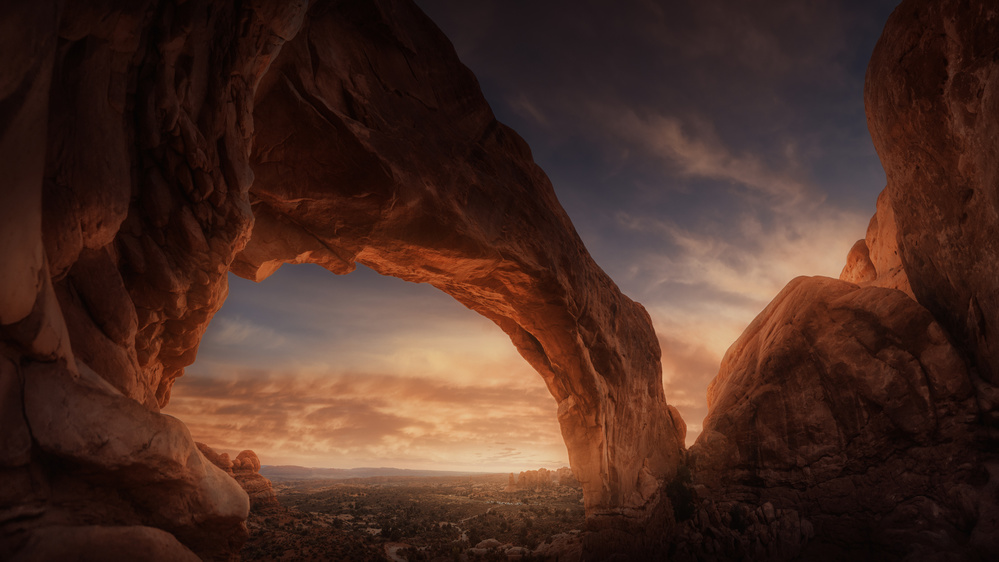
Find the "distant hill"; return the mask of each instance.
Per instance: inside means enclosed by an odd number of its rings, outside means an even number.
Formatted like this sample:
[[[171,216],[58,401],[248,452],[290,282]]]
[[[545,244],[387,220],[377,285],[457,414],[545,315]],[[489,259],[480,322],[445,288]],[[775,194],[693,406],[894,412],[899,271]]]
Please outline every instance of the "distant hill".
[[[290,465],[263,465],[260,470],[260,474],[273,481],[290,480],[341,480],[360,478],[383,477],[443,477],[470,476],[488,474],[483,472],[469,472],[402,469],[386,467],[369,467],[345,469],[305,467]]]

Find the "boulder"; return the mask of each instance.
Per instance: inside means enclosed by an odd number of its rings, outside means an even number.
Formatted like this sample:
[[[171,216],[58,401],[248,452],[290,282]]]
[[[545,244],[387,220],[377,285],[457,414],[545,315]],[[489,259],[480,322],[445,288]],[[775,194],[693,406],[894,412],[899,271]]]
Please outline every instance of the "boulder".
[[[855,285],[827,278],[795,278],[760,314],[725,354],[718,375],[708,387],[709,413],[698,441],[698,468],[702,475],[715,470],[719,478],[735,481],[756,481],[765,486],[794,483],[796,478],[805,484],[841,473],[850,459],[877,459],[888,451],[885,440],[892,436],[895,446],[933,443],[943,433],[965,432],[963,415],[972,408],[972,386],[965,363],[930,313],[899,291]]]
[[[988,477],[982,478],[983,455],[977,451],[974,390],[966,363],[929,311],[900,291],[816,277],[793,279],[725,354],[718,375],[708,389],[709,413],[703,431],[690,452],[701,493],[715,501],[746,502],[751,510],[767,501],[810,521],[817,537],[802,550],[802,533],[792,532],[787,545],[768,539],[766,553],[793,546],[796,552],[857,556],[867,552],[901,557],[929,552],[962,552],[970,556],[979,548],[999,548],[991,539],[970,547],[967,543],[972,536],[987,536],[995,531],[995,521],[986,515],[995,503]],[[939,534],[927,534],[927,529],[943,529]]]
[[[794,279],[754,321],[728,351],[708,392],[709,408],[703,432],[690,452],[694,486],[704,513],[681,525],[676,560],[717,556],[789,559],[991,559],[999,556],[999,431],[999,352],[995,338],[999,308],[997,285],[999,217],[999,109],[997,51],[999,47],[999,13],[991,2],[948,0],[933,3],[905,0],[891,15],[868,66],[865,94],[869,127],[888,179],[865,237],[852,247],[840,280],[804,278]],[[775,515],[793,512],[799,523],[770,532],[768,501]]]

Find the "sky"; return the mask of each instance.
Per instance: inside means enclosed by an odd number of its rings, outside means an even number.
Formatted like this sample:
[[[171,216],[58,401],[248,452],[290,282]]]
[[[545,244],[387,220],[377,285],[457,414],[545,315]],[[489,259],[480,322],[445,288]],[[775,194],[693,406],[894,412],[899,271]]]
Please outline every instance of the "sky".
[[[705,392],[726,350],[786,283],[798,275],[838,276],[852,243],[863,236],[885,178],[867,132],[862,93],[867,61],[896,0],[733,0],[627,1],[416,0],[452,41],[461,60],[474,71],[496,116],[525,138],[594,259],[628,296],[647,307],[662,345],[665,396],[684,415],[691,445],[707,412]],[[556,402],[499,328],[431,287],[380,276],[362,266],[345,277],[308,265],[286,266],[259,285],[230,275],[230,296],[207,330],[196,361],[176,384],[166,412],[186,421],[195,438],[224,451],[256,450],[263,463],[346,468],[368,466],[505,472],[569,464],[556,418]]]

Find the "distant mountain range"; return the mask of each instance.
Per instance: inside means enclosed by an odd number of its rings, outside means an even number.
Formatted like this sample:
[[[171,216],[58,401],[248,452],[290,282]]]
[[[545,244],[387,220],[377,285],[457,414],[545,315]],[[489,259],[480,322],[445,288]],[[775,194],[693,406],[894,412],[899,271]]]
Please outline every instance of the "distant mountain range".
[[[491,473],[479,472],[445,471],[402,469],[386,467],[369,467],[345,469],[305,467],[290,465],[263,465],[259,473],[271,480],[313,480],[326,479],[333,480],[378,477],[448,477],[482,475]]]

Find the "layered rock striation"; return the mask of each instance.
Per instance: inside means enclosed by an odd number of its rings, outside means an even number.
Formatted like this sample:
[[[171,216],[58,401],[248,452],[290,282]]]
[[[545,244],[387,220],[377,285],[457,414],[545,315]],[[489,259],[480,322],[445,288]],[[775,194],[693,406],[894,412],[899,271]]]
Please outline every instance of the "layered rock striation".
[[[522,138],[495,120],[472,74],[460,63],[447,40],[409,0],[321,1],[145,0],[94,4],[44,1],[0,6],[4,60],[0,65],[0,163],[5,174],[0,195],[0,469],[7,485],[0,492],[0,558],[36,559],[74,551],[141,559],[154,543],[169,558],[226,559],[245,541],[249,498],[235,480],[204,457],[181,422],[159,413],[226,295],[228,271],[260,280],[282,263],[314,262],[340,274],[360,263],[407,280],[431,283],[498,324],[543,377],[559,405],[558,416],[593,528],[617,528],[622,541],[649,524],[662,481],[671,477],[682,454],[682,438],[662,392],[658,344],[645,309],[624,296],[591,259]]]

